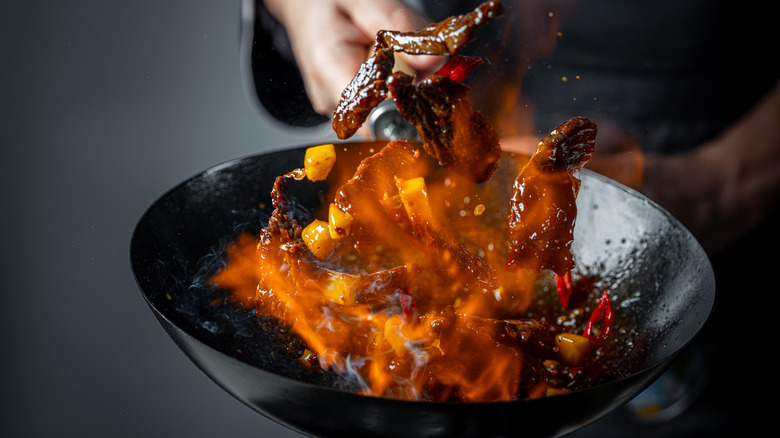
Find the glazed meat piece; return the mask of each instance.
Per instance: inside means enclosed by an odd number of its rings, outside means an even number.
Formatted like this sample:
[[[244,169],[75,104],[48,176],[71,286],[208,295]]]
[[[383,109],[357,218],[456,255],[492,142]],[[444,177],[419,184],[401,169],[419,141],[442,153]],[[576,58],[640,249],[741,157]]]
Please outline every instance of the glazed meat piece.
[[[571,252],[574,224],[577,212],[576,203],[580,182],[573,174],[584,166],[594,151],[597,126],[587,118],[577,117],[565,122],[552,131],[539,142],[531,158],[518,175],[514,184],[509,217],[508,265],[509,269],[526,268],[535,270],[550,269],[561,277],[575,266]]]
[[[354,219],[352,238],[356,241],[355,246],[364,254],[374,248],[381,248],[381,254],[395,254],[398,258],[397,263],[411,262],[415,265],[424,267],[440,277],[447,279],[449,285],[463,285],[458,290],[476,290],[491,296],[497,284],[494,270],[485,260],[469,250],[432,216],[421,208],[419,215],[406,212],[403,204],[393,200],[398,198],[397,178],[409,179],[426,175],[429,162],[417,147],[405,141],[394,141],[385,146],[381,151],[366,159],[360,164],[353,177],[339,188],[334,198],[334,204],[343,211],[350,214]]]
[[[476,30],[493,19],[502,16],[504,12],[502,3],[498,1],[489,1],[482,4],[469,13],[451,17],[438,23],[431,24],[419,31],[405,32],[390,31],[384,30],[378,33],[377,40],[381,45],[395,51],[418,55],[454,55],[467,43],[475,37]]]
[[[448,77],[435,75],[414,85],[415,78],[400,72],[392,73],[394,52],[404,52],[413,54],[446,55],[454,54],[465,44],[473,39],[476,29],[504,13],[500,1],[491,1],[483,4],[473,11],[431,25],[417,32],[402,32],[382,31],[378,32],[374,53],[361,67],[343,93],[333,118],[333,128],[339,138],[346,139],[354,135],[375,107],[390,94],[402,115],[415,126],[427,152],[439,160],[441,165],[474,182],[484,182],[491,176],[500,157],[500,148],[497,135],[486,119],[472,108],[467,96],[468,88]]]
[[[416,86],[412,84],[412,77],[397,71],[388,79],[387,84],[390,97],[395,101],[401,115],[415,126],[426,152],[436,159],[440,165],[473,182],[479,183],[488,180],[497,167],[501,154],[499,139],[489,122],[478,112],[473,110],[468,98],[468,87],[445,76],[432,76],[423,80]]]
[[[363,63],[354,78],[342,93],[338,106],[333,117],[333,128],[339,138],[344,139],[348,138],[355,134],[368,117],[371,111],[375,107],[387,97],[387,90],[385,84],[385,79],[391,75],[395,62],[392,50],[377,46],[373,56]]]
[[[320,359],[338,368],[344,368],[342,353],[350,351],[363,351],[371,341],[368,335],[371,331],[366,322],[356,318],[350,318],[344,306],[351,305],[358,309],[368,306],[376,308],[396,308],[400,313],[402,305],[400,294],[409,289],[409,277],[405,266],[365,274],[334,271],[319,262],[301,239],[302,229],[291,215],[288,193],[288,183],[286,177],[277,177],[272,193],[272,201],[275,208],[267,226],[261,230],[257,247],[259,279],[255,303],[263,327],[285,353],[298,356],[304,346],[313,349],[321,348],[320,341],[323,332],[329,331],[315,326],[310,326],[308,322],[321,319],[323,313],[343,316],[331,320],[328,326],[337,347],[331,355]],[[354,336],[340,336],[344,333],[353,333]]]

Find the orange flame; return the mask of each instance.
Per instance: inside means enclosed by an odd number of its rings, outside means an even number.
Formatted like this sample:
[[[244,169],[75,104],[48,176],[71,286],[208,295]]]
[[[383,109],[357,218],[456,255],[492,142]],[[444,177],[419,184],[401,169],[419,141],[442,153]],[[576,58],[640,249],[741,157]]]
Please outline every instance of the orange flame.
[[[552,336],[537,323],[530,324],[511,318],[521,318],[535,298],[540,282],[549,281],[549,274],[523,270],[506,273],[507,214],[512,183],[525,158],[505,156],[491,181],[478,185],[441,172],[415,147],[405,142],[394,142],[359,163],[354,174],[348,172],[356,157],[350,152],[342,152],[329,179],[332,184],[327,198],[352,220],[349,234],[336,242],[334,250],[320,261],[302,240],[302,227],[277,206],[274,216],[260,236],[244,236],[228,249],[229,264],[211,280],[232,291],[234,301],[246,306],[254,302],[259,312],[286,324],[316,356],[320,367],[362,384],[363,394],[413,400],[501,401],[531,396],[530,385],[538,390],[538,382],[521,382],[528,359],[525,345],[536,336]],[[276,201],[284,203],[284,189],[275,186]],[[552,337],[536,343],[554,345]]]

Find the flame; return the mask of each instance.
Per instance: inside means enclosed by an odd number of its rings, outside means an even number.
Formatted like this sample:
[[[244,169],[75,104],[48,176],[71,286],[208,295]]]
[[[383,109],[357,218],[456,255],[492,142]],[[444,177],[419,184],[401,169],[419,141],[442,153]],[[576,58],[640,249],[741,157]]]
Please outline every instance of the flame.
[[[496,268],[505,264],[505,221],[509,192],[495,189],[500,177],[480,186],[452,176],[436,177],[434,167],[417,149],[402,142],[362,161],[354,175],[347,180],[344,159],[334,170],[331,180],[347,182],[333,185],[329,198],[356,219],[350,235],[341,240],[327,259],[319,260],[299,241],[300,225],[292,223],[278,227],[267,227],[260,236],[243,236],[228,248],[229,264],[211,280],[233,292],[234,301],[248,306],[253,300],[259,311],[285,323],[317,357],[319,366],[360,383],[364,394],[405,399],[484,401],[516,399],[523,362],[522,348],[499,340],[505,335],[492,319],[521,314],[531,302],[539,275],[525,270],[511,274]],[[518,163],[505,163],[507,182],[516,171]]]
[[[322,225],[318,238],[334,240],[313,253],[301,237],[302,226],[280,213],[259,236],[243,236],[228,250],[229,265],[212,279],[215,284],[233,291],[233,300],[245,306],[254,304],[259,312],[282,322],[304,342],[320,367],[359,383],[363,394],[413,400],[503,401],[517,398],[525,384],[525,398],[569,390],[555,387],[548,381],[521,381],[530,361],[525,342],[537,335],[538,326],[516,320],[531,306],[544,274],[526,268],[507,273],[507,220],[511,186],[516,174],[537,146],[531,102],[524,99],[521,86],[528,65],[551,54],[558,38],[559,16],[551,13],[546,2],[517,2],[512,5],[528,13],[511,14],[498,49],[526,55],[500,64],[505,72],[474,98],[478,108],[487,109],[502,137],[502,149],[518,153],[513,160],[501,159],[499,171],[487,182],[478,186],[456,176],[442,176],[418,148],[398,141],[367,157],[342,151],[327,180],[332,184],[322,211],[314,213],[323,224],[332,216],[350,222],[349,227],[331,227],[329,234]],[[642,157],[636,144],[619,137],[615,149],[603,145],[587,166],[635,188],[641,181]],[[541,333],[547,345],[555,345],[548,333]],[[303,178],[304,172],[289,173]]]
[[[274,216],[260,236],[245,236],[229,249],[229,265],[213,279],[214,283],[233,291],[233,300],[245,306],[254,303],[258,311],[286,325],[308,348],[301,362],[316,364],[358,384],[363,394],[403,399],[480,402],[532,398],[571,390],[552,379],[528,378],[527,369],[552,368],[566,374],[555,349],[555,332],[546,329],[543,323],[519,320],[532,305],[546,273],[528,269],[506,272],[509,210],[514,178],[538,145],[531,101],[526,101],[521,88],[528,65],[551,54],[558,38],[559,14],[551,14],[545,2],[526,2],[513,4],[529,13],[512,15],[498,49],[527,55],[502,64],[504,72],[474,99],[478,107],[487,108],[502,137],[502,148],[516,153],[514,160],[502,158],[497,173],[480,186],[450,174],[444,176],[417,146],[395,141],[367,156],[341,150],[328,179],[331,184],[321,211],[314,213],[320,229],[310,235],[285,212],[285,186],[276,181]],[[603,121],[598,150],[587,166],[634,188],[640,185],[643,160],[637,143]],[[317,246],[306,244],[307,239],[322,239]],[[289,175],[302,179],[305,173],[293,171]],[[544,357],[537,349],[545,345]]]
[[[212,277],[211,282],[231,291],[230,297],[231,301],[244,308],[254,308],[256,291],[260,278],[257,268],[259,261],[257,250],[257,240],[255,236],[246,234],[240,236],[236,241],[231,243],[225,250],[226,256],[229,262],[224,268]]]

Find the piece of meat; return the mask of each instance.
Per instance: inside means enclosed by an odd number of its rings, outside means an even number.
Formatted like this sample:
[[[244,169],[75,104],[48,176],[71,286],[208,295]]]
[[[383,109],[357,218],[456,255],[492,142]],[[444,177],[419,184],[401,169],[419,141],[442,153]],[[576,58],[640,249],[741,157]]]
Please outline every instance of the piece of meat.
[[[487,181],[497,168],[501,153],[499,138],[488,121],[478,112],[473,110],[468,97],[468,87],[445,76],[430,76],[414,86],[411,77],[401,72],[396,72],[386,82],[390,97],[395,101],[401,115],[415,126],[426,152],[436,159],[440,165],[473,182],[479,183]]]
[[[400,140],[390,143],[377,153],[363,160],[352,178],[342,185],[336,192],[333,204],[354,218],[353,236],[359,248],[381,248],[381,254],[392,254],[398,257],[398,263],[410,263],[427,268],[442,278],[446,278],[449,285],[460,285],[458,295],[470,290],[491,296],[497,285],[494,269],[482,258],[470,251],[451,234],[434,220],[424,221],[413,221],[403,210],[403,206],[391,200],[399,194],[395,184],[395,178],[412,178],[426,175],[428,162],[417,148],[408,142]]]
[[[295,355],[300,353],[305,346],[314,351],[322,352],[322,340],[325,336],[333,342],[332,356],[319,358],[329,364],[344,369],[343,358],[351,351],[365,351],[365,344],[370,343],[370,328],[366,327],[367,322],[356,318],[351,318],[345,305],[370,306],[377,308],[395,307],[398,313],[402,313],[402,304],[399,300],[399,294],[409,290],[409,277],[406,265],[364,274],[334,271],[322,264],[306,246],[301,237],[301,228],[290,214],[290,204],[288,198],[288,183],[286,177],[277,177],[272,192],[274,210],[267,226],[261,230],[257,247],[259,280],[255,302],[261,325],[285,353]],[[327,328],[312,325],[312,321],[328,320]]]
[[[358,72],[342,94],[333,118],[333,128],[340,139],[346,139],[355,134],[374,108],[390,94],[398,107],[400,114],[415,126],[428,153],[437,158],[442,166],[474,182],[485,182],[495,170],[500,154],[498,136],[486,119],[472,108],[467,96],[468,88],[446,76],[434,75],[413,86],[414,78],[403,73],[392,73],[394,52],[434,55],[452,55],[474,38],[477,29],[503,14],[503,7],[500,1],[487,1],[469,13],[452,17],[430,25],[420,31],[408,32],[380,31],[377,35],[374,54],[362,64]]]
[[[338,106],[334,113],[332,124],[334,130],[339,138],[346,139],[354,135],[367,119],[373,109],[387,97],[385,82],[392,72],[395,62],[392,50],[377,46],[373,55],[361,65],[356,75],[342,93]]]
[[[538,271],[548,269],[561,276],[574,267],[571,245],[573,238],[573,230],[577,212],[576,203],[580,182],[573,174],[584,166],[594,151],[597,125],[585,117],[576,117],[561,124],[539,142],[530,160],[522,169],[515,180],[513,197],[510,202],[509,227],[509,240],[507,246],[509,269],[526,268]]]
[[[510,400],[527,392],[526,385],[530,384],[521,378],[524,369],[556,356],[554,339],[557,331],[551,324],[534,319],[507,320],[484,318],[462,313],[451,307],[446,307],[434,316],[428,316],[428,324],[435,320],[439,355],[425,369],[428,383],[427,390],[433,400],[442,401],[458,400],[463,401]]]
[[[466,44],[474,39],[477,29],[494,19],[504,14],[503,4],[499,1],[489,1],[480,5],[472,11],[465,14],[450,17],[438,23],[433,23],[418,31],[404,32],[382,30],[377,35],[377,41],[384,47],[400,52],[417,55],[454,55]]]

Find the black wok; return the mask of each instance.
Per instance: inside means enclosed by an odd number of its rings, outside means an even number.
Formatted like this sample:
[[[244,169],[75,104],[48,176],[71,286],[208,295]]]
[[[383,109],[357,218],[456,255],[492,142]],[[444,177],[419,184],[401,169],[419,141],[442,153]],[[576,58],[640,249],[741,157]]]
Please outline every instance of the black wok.
[[[488,403],[413,402],[362,396],[335,388],[339,378],[327,374],[311,375],[296,361],[276,352],[259,325],[253,310],[246,310],[222,301],[226,292],[210,286],[208,279],[224,264],[222,249],[242,232],[258,232],[271,212],[270,192],[275,176],[302,166],[305,147],[252,156],[222,164],[193,177],[163,195],[146,212],[137,225],[131,243],[131,265],[145,300],[173,340],[201,370],[236,398],[262,414],[301,433],[313,436],[335,436],[440,437],[559,436],[580,428],[629,401],[651,383],[694,338],[706,322],[714,302],[714,276],[707,256],[693,237],[677,220],[643,196],[593,172],[583,171],[573,249],[578,266],[595,267],[612,285],[612,291],[623,299],[617,311],[634,321],[643,345],[627,353],[621,378],[582,391],[534,400]],[[328,183],[309,183],[304,190],[291,185],[291,194],[304,212],[318,206]],[[367,151],[380,145],[364,143],[348,143],[349,147]]]

